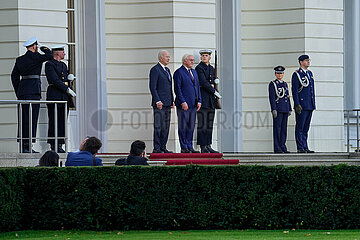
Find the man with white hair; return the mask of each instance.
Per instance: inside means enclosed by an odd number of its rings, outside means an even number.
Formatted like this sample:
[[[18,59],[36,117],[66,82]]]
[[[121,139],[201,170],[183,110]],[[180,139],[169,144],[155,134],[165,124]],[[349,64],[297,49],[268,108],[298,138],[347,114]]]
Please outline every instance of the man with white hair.
[[[194,64],[194,56],[190,54],[185,54],[182,59],[183,65],[175,71],[174,76],[174,88],[176,96],[175,104],[177,108],[178,122],[178,131],[181,148],[181,153],[199,153],[199,151],[194,150],[193,145],[193,135],[195,124],[196,117],[196,113],[201,107],[201,96],[198,76],[196,71],[192,68]]]
[[[163,50],[159,52],[158,57],[159,62],[151,68],[149,76],[149,86],[152,97],[152,104],[154,115],[154,123],[153,146],[154,146],[153,153],[171,153],[171,151],[167,150],[166,144],[167,144],[170,125],[171,108],[174,107],[174,99],[172,89],[172,78],[171,73],[168,67],[166,67],[169,63],[170,59],[170,55],[168,51]]]

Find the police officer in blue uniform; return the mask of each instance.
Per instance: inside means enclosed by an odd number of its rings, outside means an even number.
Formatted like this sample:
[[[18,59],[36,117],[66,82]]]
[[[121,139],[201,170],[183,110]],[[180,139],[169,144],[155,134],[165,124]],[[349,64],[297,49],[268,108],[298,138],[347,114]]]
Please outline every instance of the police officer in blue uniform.
[[[301,55],[298,59],[300,66],[300,68],[293,73],[292,78],[292,91],[294,103],[294,107],[296,114],[296,118],[295,135],[298,153],[313,153],[315,151],[309,150],[307,142],[310,125],[312,114],[315,109],[315,93],[313,73],[307,68],[310,66],[310,60],[308,55]]]
[[[202,106],[197,113],[198,122],[197,129],[197,145],[200,145],[201,153],[219,153],[211,148],[212,140],[212,136],[216,102],[215,97],[221,98],[221,96],[214,88],[215,81],[220,81],[216,78],[215,80],[214,67],[210,65],[212,51],[208,49],[204,49],[199,51],[201,58],[201,62],[197,65],[195,69],[198,75],[202,100]]]
[[[40,54],[38,51],[38,45],[37,38],[34,37],[25,42],[23,46],[27,48],[27,52],[23,55],[17,58],[11,74],[11,78],[13,87],[18,100],[41,100],[41,86],[40,75],[43,62],[52,59],[52,53],[49,48],[41,45],[40,50],[46,54]],[[22,124],[19,123],[19,131],[21,126],[23,140],[22,145],[22,152],[29,153],[31,148],[29,133],[29,105],[25,103],[22,107]],[[37,124],[40,105],[38,104],[32,104],[32,134],[33,142],[35,142],[37,128]]]
[[[69,107],[72,102],[71,98],[76,96],[75,92],[70,88],[70,83],[68,79],[68,71],[67,67],[65,63],[61,61],[65,58],[65,53],[64,49],[65,45],[57,45],[52,48],[53,55],[53,59],[49,60],[45,65],[45,72],[47,79],[49,85],[47,89],[47,95],[46,93],[47,100],[66,101],[68,102],[68,107]],[[61,146],[61,145],[65,143],[65,111],[69,110],[69,108],[65,109],[65,104],[58,104],[57,109],[57,117],[58,141],[58,145],[56,149],[55,142],[55,104],[47,104],[48,112],[48,141],[47,141],[50,145],[51,149],[60,153],[64,153],[65,152]]]
[[[268,87],[269,95],[269,99],[271,108],[271,112],[273,117],[273,131],[274,153],[290,153],[287,149],[285,145],[287,136],[287,126],[288,118],[291,113],[291,105],[289,95],[289,91],[287,83],[283,79],[285,67],[281,66],[274,67],[276,79],[270,82]]]

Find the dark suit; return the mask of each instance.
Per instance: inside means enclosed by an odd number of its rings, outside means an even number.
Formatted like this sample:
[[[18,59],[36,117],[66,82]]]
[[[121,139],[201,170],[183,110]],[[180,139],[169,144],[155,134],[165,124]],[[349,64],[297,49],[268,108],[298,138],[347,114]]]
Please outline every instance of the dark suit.
[[[12,84],[16,95],[19,100],[41,100],[41,84],[40,77],[42,65],[45,61],[52,59],[52,55],[51,51],[47,48],[44,49],[45,54],[44,55],[37,52],[32,52],[28,50],[25,54],[17,58],[13,69],[11,75]],[[21,124],[24,149],[25,150],[29,148],[29,118],[30,120],[29,111],[29,105],[25,103],[22,107],[22,122]],[[38,104],[32,104],[32,137],[36,139],[37,124],[40,105]],[[20,122],[18,128],[20,131]]]
[[[126,165],[149,165],[146,158],[144,157],[138,156],[131,154],[127,157],[126,161]]]
[[[149,86],[152,97],[152,104],[154,115],[154,131],[153,140],[154,150],[166,150],[166,146],[168,139],[169,130],[170,126],[171,108],[174,102],[174,99],[172,89],[172,79],[170,70],[166,66],[166,71],[159,63],[151,68],[149,76]],[[164,104],[161,110],[158,109],[156,103],[160,101]]]
[[[70,96],[66,93],[69,83],[67,78],[68,76],[68,70],[66,65],[64,62],[53,59],[45,63],[45,73],[49,84],[46,96],[48,101],[49,100],[66,101],[71,102]],[[58,137],[66,137],[65,136],[65,104],[58,104],[57,113]],[[55,137],[55,104],[48,104],[48,137],[51,138]],[[48,139],[47,143],[50,143],[53,147],[55,144],[55,139]],[[66,139],[60,138],[58,140],[58,144],[64,144]]]
[[[313,110],[317,109],[316,108],[315,103],[315,95],[314,80],[312,72],[309,69],[307,74],[300,68],[292,74],[292,91],[294,103],[294,106],[301,105],[302,109],[301,115],[296,113],[296,118],[295,135],[297,147],[298,150],[308,150],[307,140],[308,138],[308,133],[310,126],[311,119]],[[306,82],[307,78],[309,82],[308,86],[303,86],[300,81]]]
[[[279,80],[275,80],[270,82],[268,87],[269,95],[269,99],[271,111],[277,110],[277,117],[273,119],[273,132],[274,152],[279,153],[283,152],[287,152],[286,144],[287,134],[287,127],[289,112],[291,112],[291,105],[289,97],[289,92],[287,83],[284,81],[280,82]],[[281,97],[277,97],[276,91],[278,92]]]
[[[176,96],[175,103],[177,108],[178,120],[178,131],[180,143],[182,149],[193,149],[193,143],[192,145],[194,126],[195,128],[196,113],[197,105],[202,102],[198,76],[194,69],[190,69],[193,79],[187,69],[183,66],[182,66],[174,72],[174,89]],[[185,102],[186,102],[188,106],[188,110],[184,111],[180,105]]]
[[[213,121],[214,123],[215,110],[216,102],[214,94],[215,90],[211,84],[215,84],[214,79],[214,69],[211,65],[207,65],[201,61],[195,68],[198,75],[199,80],[200,88],[202,103],[201,109],[197,113],[198,120],[197,131],[197,145],[204,146],[211,145],[212,143]]]

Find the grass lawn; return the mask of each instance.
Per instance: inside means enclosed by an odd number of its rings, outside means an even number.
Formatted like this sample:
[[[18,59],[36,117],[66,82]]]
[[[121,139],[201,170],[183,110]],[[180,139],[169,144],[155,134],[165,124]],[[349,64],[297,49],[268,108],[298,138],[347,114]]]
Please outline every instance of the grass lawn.
[[[23,231],[4,233],[0,233],[0,239],[5,239],[9,240],[16,239],[24,239],[41,240],[46,239],[73,240],[82,239],[80,240],[103,239],[120,239],[143,240],[181,239],[184,240],[235,240],[253,240],[304,239],[327,239],[332,240],[336,239],[347,240],[360,240],[360,230],[339,230],[335,231],[327,230],[276,230],[270,231],[248,230],[241,231],[241,230],[218,231],[214,230],[206,231],[191,231],[120,231],[104,232],[82,231]]]

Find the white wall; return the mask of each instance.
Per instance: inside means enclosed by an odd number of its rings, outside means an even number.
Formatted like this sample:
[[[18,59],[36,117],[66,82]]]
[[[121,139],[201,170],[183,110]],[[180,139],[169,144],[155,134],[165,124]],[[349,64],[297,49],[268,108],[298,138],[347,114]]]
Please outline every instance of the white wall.
[[[0,93],[0,99],[17,100],[12,87],[10,75],[15,62],[16,57],[25,53],[27,49],[22,46],[25,41],[34,36],[36,36],[41,44],[47,45],[51,47],[53,45],[67,42],[67,32],[66,28],[67,24],[66,8],[67,0],[54,1],[49,5],[49,1],[43,0],[32,1],[24,0],[4,0],[0,2],[0,59],[0,79],[2,83],[2,87]],[[3,138],[16,138],[17,128],[17,120],[16,109],[13,105],[5,110],[1,109],[0,131]],[[47,137],[47,114],[46,110],[43,106],[40,113],[37,137]],[[0,152],[16,152],[18,149],[15,139],[12,143],[0,144]],[[46,77],[41,77],[42,82],[43,100],[45,100],[45,93],[47,85]],[[48,147],[47,144],[37,144],[35,148],[38,150],[44,150]]]
[[[151,97],[148,85],[148,76],[150,68],[157,63],[157,54],[159,50],[166,49],[171,53],[171,60],[169,67],[172,73],[181,65],[181,58],[184,53],[197,51],[202,48],[215,48],[215,1],[210,0],[198,1],[145,1],[105,0],[106,30],[107,81],[109,121],[108,146],[109,152],[128,152],[132,141],[138,139],[145,140],[148,151],[152,151],[153,127],[153,117],[151,103]],[[176,113],[173,109],[168,145],[168,149],[179,151],[180,147],[177,138]]]
[[[343,138],[343,19],[343,1],[300,1],[272,0],[268,1],[256,0],[242,0],[242,9],[243,91],[243,114],[244,126],[243,131],[244,151],[272,151],[272,119],[270,115],[267,90],[269,82],[275,78],[273,68],[278,65],[286,66],[285,77],[291,89],[291,75],[298,66],[297,57],[302,54],[309,54],[312,61],[311,69],[315,76],[316,99],[317,109],[314,113],[309,136],[309,147],[317,151],[344,151]],[[296,151],[294,132],[295,117],[293,113],[289,118],[287,147],[291,151]]]

